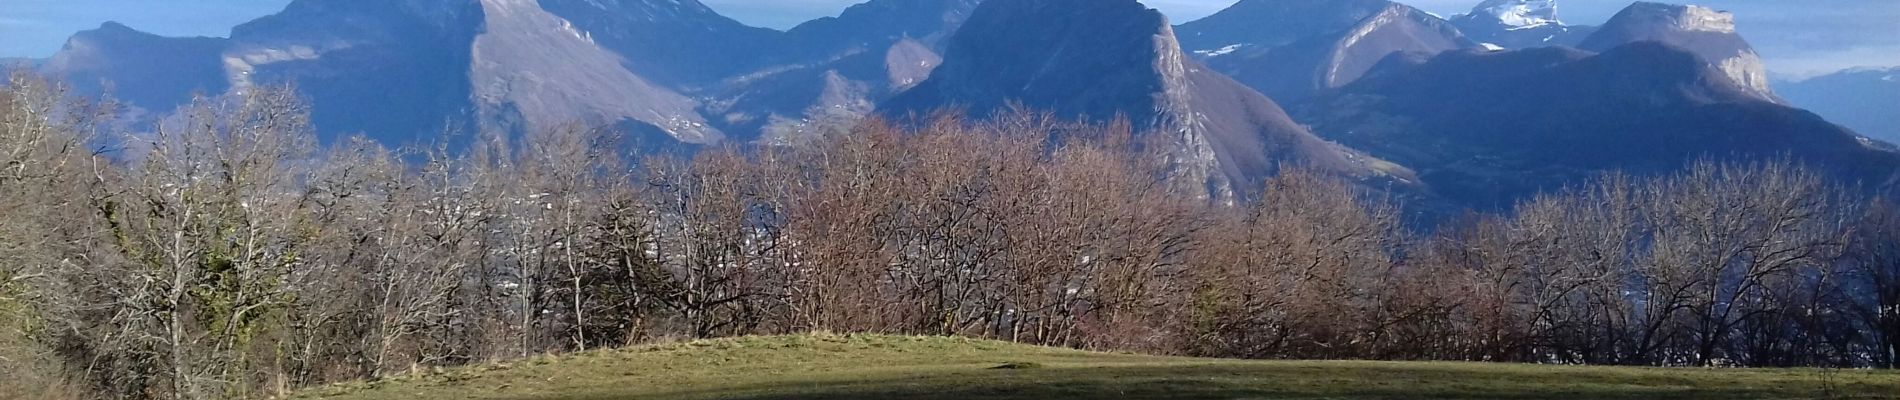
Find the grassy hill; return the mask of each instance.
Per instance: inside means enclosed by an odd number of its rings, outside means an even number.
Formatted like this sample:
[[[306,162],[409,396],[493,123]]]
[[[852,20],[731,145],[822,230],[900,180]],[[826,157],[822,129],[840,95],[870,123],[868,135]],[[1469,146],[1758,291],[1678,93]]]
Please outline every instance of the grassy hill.
[[[1900,373],[1865,371],[1672,369],[1511,365],[1471,363],[1318,362],[1240,361],[1098,353],[959,338],[875,336],[808,335],[740,338],[641,347],[434,372],[376,382],[349,384],[306,390],[292,398],[348,400],[543,399],[1083,399],[1409,399],[1413,398],[1540,399],[1585,399],[1900,398]]]

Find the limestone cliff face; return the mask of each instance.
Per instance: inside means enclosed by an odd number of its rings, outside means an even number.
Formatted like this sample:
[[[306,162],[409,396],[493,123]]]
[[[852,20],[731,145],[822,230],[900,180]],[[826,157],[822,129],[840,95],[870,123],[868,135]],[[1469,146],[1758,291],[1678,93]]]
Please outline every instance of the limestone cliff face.
[[[475,102],[482,121],[519,119],[527,128],[540,129],[567,122],[581,122],[596,126],[639,122],[679,140],[688,143],[714,143],[723,136],[705,123],[696,110],[695,101],[623,68],[621,56],[598,45],[591,35],[575,28],[571,23],[539,7],[535,0],[481,0],[485,18],[482,33],[475,37],[469,76]]]
[[[1759,97],[1779,101],[1772,91],[1766,67],[1758,53],[1738,34],[1733,14],[1704,7],[1638,2],[1626,8],[1615,16],[1598,31],[1582,42],[1579,47],[1588,50],[1602,52],[1626,44],[1644,41],[1653,41],[1684,49],[1700,57],[1723,72],[1727,77]]]
[[[1203,66],[1184,53],[1165,17],[1133,0],[1016,0],[985,2],[951,40],[943,63],[926,82],[883,105],[879,113],[898,118],[924,114],[943,107],[963,107],[980,119],[1012,103],[1050,112],[1062,118],[1104,121],[1123,116],[1169,145],[1177,175],[1204,183],[1218,197],[1246,193],[1284,164],[1305,166],[1358,180],[1408,176],[1408,172],[1318,139],[1290,119],[1273,101]]]

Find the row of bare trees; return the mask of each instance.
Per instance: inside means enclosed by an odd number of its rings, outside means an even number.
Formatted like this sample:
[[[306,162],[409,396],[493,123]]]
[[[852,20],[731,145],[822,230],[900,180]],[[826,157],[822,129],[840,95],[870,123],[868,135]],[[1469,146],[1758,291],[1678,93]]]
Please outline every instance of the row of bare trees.
[[[414,369],[673,339],[818,331],[959,335],[1074,347],[1249,358],[1354,358],[1654,365],[1893,366],[1900,335],[1900,208],[1839,187],[1792,162],[1702,163],[1669,177],[1608,176],[1593,184],[1531,200],[1503,215],[1476,215],[1428,232],[1406,225],[1400,207],[1351,183],[1291,168],[1244,202],[1213,202],[1165,179],[1169,167],[1124,124],[1078,126],[1027,113],[978,124],[945,118],[908,129],[875,123],[836,129],[781,146],[707,149],[691,157],[624,157],[631,145],[606,132],[569,126],[519,138],[477,137],[467,147],[393,151],[363,138],[318,147],[303,104],[286,88],[202,100],[135,134],[111,124],[112,107],[74,101],[55,84],[15,75],[0,96],[0,393],[42,393],[45,398],[256,398],[312,384],[379,377]]]

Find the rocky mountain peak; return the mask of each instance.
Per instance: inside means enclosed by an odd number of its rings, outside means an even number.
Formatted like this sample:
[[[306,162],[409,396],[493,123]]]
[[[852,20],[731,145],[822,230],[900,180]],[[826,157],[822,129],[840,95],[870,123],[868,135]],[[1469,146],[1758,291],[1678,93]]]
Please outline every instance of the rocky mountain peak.
[[[1706,62],[1715,66],[1735,82],[1761,98],[1778,101],[1770,88],[1770,81],[1765,64],[1759,55],[1737,32],[1733,14],[1704,7],[1646,2],[1638,2],[1622,10],[1595,33],[1581,43],[1579,47],[1588,50],[1602,52],[1625,44],[1647,41],[1659,42],[1683,49],[1702,58]]]
[[[1658,26],[1685,32],[1707,32],[1727,34],[1737,33],[1733,13],[1695,5],[1678,5],[1650,2],[1637,2],[1628,7],[1613,20],[1611,24],[1638,24]]]

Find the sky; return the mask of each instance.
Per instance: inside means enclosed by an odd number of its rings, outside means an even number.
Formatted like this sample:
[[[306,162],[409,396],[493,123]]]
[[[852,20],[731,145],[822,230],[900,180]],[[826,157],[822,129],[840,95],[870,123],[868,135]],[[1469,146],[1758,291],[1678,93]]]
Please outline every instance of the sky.
[[[1697,0],[1693,3],[1736,12],[1741,32],[1765,57],[1772,71],[1785,77],[1801,77],[1855,66],[1900,66],[1900,0]],[[0,57],[47,57],[56,51],[72,33],[99,26],[104,21],[117,21],[141,30],[171,36],[225,36],[234,25],[280,10],[289,0],[0,0]],[[834,15],[859,0],[701,0],[732,18],[754,25],[783,29],[813,18]],[[1571,24],[1600,24],[1631,0],[1560,0],[1562,19]],[[1179,23],[1211,14],[1232,4],[1236,0],[1142,0]],[[1405,3],[1445,16],[1466,12],[1482,0],[1400,0]]]

